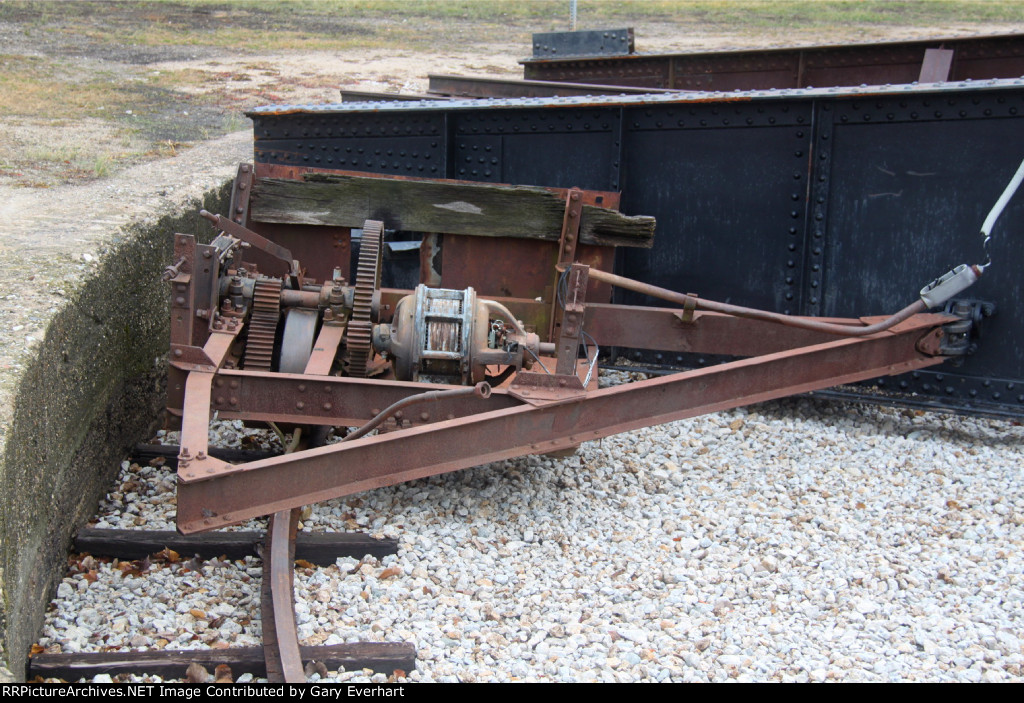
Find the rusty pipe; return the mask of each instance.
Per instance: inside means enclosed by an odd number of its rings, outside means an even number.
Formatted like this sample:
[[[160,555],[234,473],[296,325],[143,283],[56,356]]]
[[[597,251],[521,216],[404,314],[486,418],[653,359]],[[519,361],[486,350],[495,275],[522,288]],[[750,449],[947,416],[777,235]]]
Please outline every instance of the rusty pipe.
[[[407,397],[392,404],[380,412],[365,424],[345,437],[340,441],[349,441],[357,439],[363,436],[380,425],[389,417],[399,410],[411,405],[448,398],[467,396],[473,395],[486,400],[491,394],[491,386],[485,382],[480,382],[474,386],[456,389],[437,391],[430,391]]]
[[[927,311],[927,306],[922,300],[918,300],[884,320],[871,325],[861,326],[830,323],[804,318],[797,317],[698,298],[594,269],[587,274],[591,278],[619,287],[685,306],[695,305],[696,309],[724,314],[732,316],[765,321],[792,327],[850,337],[866,336],[889,329],[915,314]]]
[[[282,307],[294,307],[317,308],[318,306],[327,304],[327,298],[330,291],[329,287],[323,287],[320,291],[304,290],[300,291],[288,289],[282,289],[280,299]]]

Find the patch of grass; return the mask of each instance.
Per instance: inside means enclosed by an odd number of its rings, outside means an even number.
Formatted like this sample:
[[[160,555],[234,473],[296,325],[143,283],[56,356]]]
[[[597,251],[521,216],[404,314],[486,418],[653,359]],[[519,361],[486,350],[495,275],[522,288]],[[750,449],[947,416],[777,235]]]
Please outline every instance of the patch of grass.
[[[0,116],[38,116],[57,118],[106,115],[105,111],[117,107],[125,101],[125,95],[122,83],[105,74],[90,75],[63,61],[39,57],[0,55]]]
[[[229,112],[224,121],[224,132],[229,133],[252,129],[252,120],[239,112]]]
[[[41,174],[47,174],[60,182],[107,177],[112,173],[119,159],[126,158],[128,154],[113,154],[105,152],[98,153],[94,150],[80,145],[59,144],[50,146],[37,146],[27,149],[23,155],[21,167],[33,170]]]
[[[793,19],[803,23],[863,22],[870,24],[896,22],[914,23],[948,21],[1009,22],[1024,21],[1024,8],[1018,0],[978,0],[970,3],[959,0],[579,0],[577,7],[578,19],[583,22],[611,20],[678,20],[683,23],[710,20],[738,24],[738,30],[749,24],[755,26],[769,22],[775,25]],[[287,16],[306,14],[367,19],[398,18],[455,19],[463,21],[500,22],[511,20],[568,22],[568,3],[564,0],[233,0],[229,13],[264,14],[287,23]],[[161,7],[164,16],[185,8],[215,16],[229,7],[217,0],[176,0],[148,4]]]
[[[114,160],[112,156],[108,154],[102,154],[95,157],[92,162],[92,175],[96,178],[104,178],[111,174],[114,167]]]
[[[496,42],[522,41],[526,48],[530,32],[568,29],[568,3],[563,0],[233,0],[167,0],[144,2],[8,2],[0,3],[0,18],[58,32],[75,41],[88,41],[113,47],[181,46],[238,51],[301,51],[375,49],[390,46],[407,50],[436,48],[439,42],[462,46],[478,46]],[[1024,4],[1017,0],[990,0],[970,2],[959,0],[578,0],[578,19],[580,28],[635,26],[641,41],[644,22],[670,23],[684,31],[726,29],[739,34],[771,29],[848,29],[901,26],[916,27],[954,23],[1024,23]],[[31,20],[26,17],[26,4],[39,11]]]

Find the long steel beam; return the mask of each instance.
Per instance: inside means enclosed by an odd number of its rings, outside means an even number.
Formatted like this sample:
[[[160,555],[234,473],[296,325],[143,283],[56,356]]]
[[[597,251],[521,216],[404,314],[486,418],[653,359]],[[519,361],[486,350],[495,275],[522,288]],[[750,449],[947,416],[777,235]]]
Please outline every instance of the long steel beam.
[[[449,98],[519,98],[638,94],[672,92],[666,89],[651,87],[635,87],[620,85],[603,85],[589,82],[585,85],[543,80],[528,80],[475,76],[463,76],[443,74],[429,74],[429,95]]]
[[[897,329],[865,338],[841,340],[641,382],[594,391],[576,402],[508,408],[236,466],[221,465],[179,474],[178,499],[178,529],[184,533],[213,529],[257,516],[370,489],[527,454],[553,451],[629,430],[826,387],[910,371],[942,362],[943,357],[931,356],[917,349],[932,346],[941,333],[932,315],[912,318]]]
[[[891,84],[945,80],[978,80],[996,78],[1014,78],[1024,75],[1024,34],[1010,34],[975,37],[955,37],[905,41],[771,49],[747,49],[706,52],[643,54],[616,56],[533,58],[523,60],[524,79],[682,90],[717,90],[721,91]],[[933,62],[936,50],[953,53]],[[935,70],[941,63],[942,71]]]

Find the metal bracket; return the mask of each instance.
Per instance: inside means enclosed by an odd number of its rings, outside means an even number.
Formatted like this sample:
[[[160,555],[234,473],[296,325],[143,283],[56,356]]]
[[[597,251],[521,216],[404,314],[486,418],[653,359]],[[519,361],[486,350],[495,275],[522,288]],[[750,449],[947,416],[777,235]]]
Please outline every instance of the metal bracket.
[[[509,394],[531,405],[537,406],[544,405],[555,405],[582,399],[586,394],[586,390],[578,376],[571,374],[551,374],[521,371],[514,379],[508,390]]]
[[[558,256],[553,289],[556,293],[552,296],[550,322],[548,339],[555,340],[561,322],[562,314],[559,304],[557,292],[561,275],[560,270],[571,265],[575,258],[580,229],[583,201],[583,193],[579,188],[573,187],[566,193],[565,208],[562,227],[560,235]]]
[[[576,246],[579,238],[583,200],[581,189],[574,187],[567,192],[564,217],[560,236],[558,265],[570,265],[575,259]]]
[[[698,295],[693,293],[687,293],[684,300],[684,311],[679,318],[684,324],[692,324],[694,317],[694,311],[696,310]]]
[[[565,32],[533,33],[533,58],[545,58],[575,56],[623,56],[635,53],[634,28],[623,29],[574,31]]]
[[[943,326],[943,333],[939,346],[940,354],[948,356],[966,356],[974,353],[977,349],[981,334],[981,324],[984,318],[992,316],[995,312],[995,304],[990,302],[971,299],[955,299],[947,302],[944,311],[948,314],[956,316],[959,320]]]
[[[958,319],[945,325],[922,338],[917,345],[919,351],[932,355],[957,357],[950,362],[956,365],[963,362],[963,357],[972,354],[977,350],[981,323],[984,318],[993,315],[996,307],[992,302],[964,299],[948,301],[943,312]]]
[[[586,308],[585,302],[588,279],[589,267],[582,264],[573,264],[566,273],[567,281],[564,297],[561,301],[564,306],[562,313],[561,328],[558,340],[556,374],[565,375],[575,374],[579,347]],[[556,294],[556,302],[560,296]]]
[[[194,236],[180,233],[174,237],[174,258],[181,264],[175,264],[176,274],[170,281],[171,287],[171,317],[170,336],[172,345],[191,346],[193,339],[193,322],[192,318],[193,300],[193,281],[191,273],[194,269],[196,253],[196,244]]]
[[[206,371],[211,372],[216,370],[217,366],[204,351],[203,349],[199,347],[175,344],[171,344],[171,350],[170,365],[176,368],[187,371]]]
[[[250,198],[253,181],[253,167],[246,162],[239,165],[233,184],[230,202],[230,219],[236,223],[243,225],[247,222]]]

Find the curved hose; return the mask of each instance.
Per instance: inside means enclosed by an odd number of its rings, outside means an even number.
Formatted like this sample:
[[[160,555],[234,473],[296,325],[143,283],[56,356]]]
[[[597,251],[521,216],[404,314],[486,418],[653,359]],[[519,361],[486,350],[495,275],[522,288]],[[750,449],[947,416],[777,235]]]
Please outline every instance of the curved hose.
[[[475,386],[449,390],[430,391],[407,397],[392,404],[380,412],[365,424],[356,430],[345,436],[341,441],[351,441],[361,437],[380,425],[394,413],[408,406],[424,402],[441,400],[447,398],[473,396],[485,399],[491,395],[491,386],[485,382],[479,382]]]
[[[1016,192],[1024,178],[1024,161],[1022,161],[1018,169],[989,213],[984,221],[980,232],[983,238],[983,245],[987,260],[984,265],[978,265],[982,271],[991,264],[991,257],[988,252],[988,244],[991,238],[991,231],[996,221],[1002,213],[1009,201]]]

